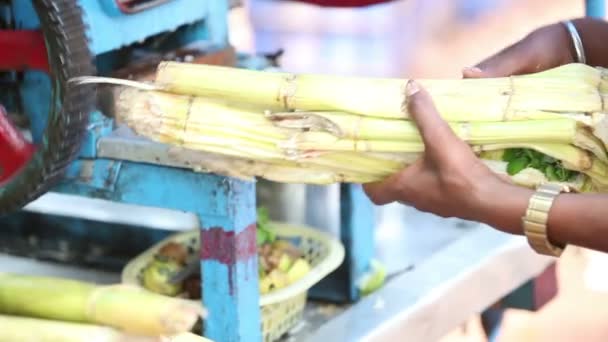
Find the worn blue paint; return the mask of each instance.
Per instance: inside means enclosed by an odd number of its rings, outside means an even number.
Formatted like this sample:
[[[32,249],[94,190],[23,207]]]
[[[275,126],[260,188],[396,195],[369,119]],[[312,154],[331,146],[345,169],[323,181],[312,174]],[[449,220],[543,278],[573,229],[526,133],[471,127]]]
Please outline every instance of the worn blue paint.
[[[213,315],[217,315],[223,319],[205,321],[205,336],[217,341],[261,341],[261,321],[259,305],[258,265],[256,252],[240,261],[237,246],[231,246],[229,251],[222,251],[218,254],[228,254],[237,262],[232,265],[228,265],[212,258],[200,260],[203,272],[203,302]],[[201,230],[208,231],[215,229],[223,229],[223,232],[237,235],[256,222],[255,185],[251,183],[230,179],[221,179],[218,187],[222,200],[218,200],[217,204],[227,211],[228,215],[223,217],[201,216]],[[255,239],[254,233],[250,238]]]
[[[111,119],[105,116],[99,111],[95,111],[90,114],[89,121],[86,134],[82,143],[80,154],[81,157],[86,158],[95,158],[97,153],[97,143],[99,139],[112,133],[114,128],[114,120]]]
[[[606,1],[604,0],[586,0],[586,10],[585,12],[587,17],[604,18],[606,10],[605,9],[606,5]]]
[[[203,213],[212,217],[227,217],[229,213],[226,207],[219,204],[227,200],[225,193],[217,189],[228,179],[223,177],[196,173],[187,170],[123,161],[113,190],[105,190],[89,185],[85,182],[74,182],[69,179],[82,172],[78,162],[72,166],[65,181],[53,191],[103,199],[117,202],[178,210],[185,212]],[[102,172],[97,175],[102,178],[91,181],[95,183],[101,183],[106,178]],[[100,159],[94,159],[94,164],[105,164],[110,160]]]
[[[122,163],[122,161],[109,160],[103,159],[91,160],[79,159],[70,165],[64,178],[65,181],[83,185],[98,190],[114,191]]]

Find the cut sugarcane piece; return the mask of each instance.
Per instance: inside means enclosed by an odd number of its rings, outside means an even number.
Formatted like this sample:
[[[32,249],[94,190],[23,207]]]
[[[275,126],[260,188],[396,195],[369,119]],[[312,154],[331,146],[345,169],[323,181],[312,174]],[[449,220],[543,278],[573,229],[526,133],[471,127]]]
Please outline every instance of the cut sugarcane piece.
[[[38,318],[104,325],[116,328],[131,333],[149,336],[157,336],[163,334],[173,334],[190,331],[204,312],[200,306],[181,299],[168,297],[153,293],[138,287],[127,285],[98,285],[72,280],[58,278],[0,273],[0,313],[4,314],[28,316]]]
[[[146,337],[129,335],[109,327],[87,324],[58,321],[26,317],[0,315],[0,342],[160,342],[160,338],[156,337]]]

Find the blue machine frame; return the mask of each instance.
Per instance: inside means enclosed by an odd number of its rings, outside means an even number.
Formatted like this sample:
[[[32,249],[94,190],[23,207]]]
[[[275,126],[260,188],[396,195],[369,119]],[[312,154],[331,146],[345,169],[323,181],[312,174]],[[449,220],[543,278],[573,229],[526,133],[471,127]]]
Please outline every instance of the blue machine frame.
[[[114,132],[114,122],[98,112],[93,112],[79,158],[71,165],[63,182],[52,191],[62,193],[158,208],[165,208],[194,213],[198,216],[203,242],[201,255],[203,296],[202,303],[212,314],[204,323],[204,334],[215,341],[257,341],[262,340],[256,253],[239,250],[239,246],[255,244],[255,234],[249,234],[256,221],[256,184],[215,175],[196,173],[186,169],[102,158],[98,154],[98,141]],[[174,0],[136,14],[123,14],[116,6],[114,0],[79,0],[89,27],[90,47],[96,57],[99,71],[111,71],[119,49],[160,33],[173,31],[184,24],[190,27],[179,38],[179,44],[202,41],[216,47],[226,47],[228,43],[227,17],[229,8],[228,0]],[[367,271],[373,252],[373,207],[359,186],[344,184],[341,189],[342,202],[341,217],[341,237],[347,247],[347,257],[343,267],[310,292],[316,297],[342,301],[353,301],[360,297],[354,282]],[[47,103],[39,100],[52,91],[48,76],[35,72],[28,72],[20,88],[25,112],[31,119],[33,137],[40,136],[46,124]],[[14,5],[15,18],[21,28],[34,29],[39,25],[30,1],[16,1]]]

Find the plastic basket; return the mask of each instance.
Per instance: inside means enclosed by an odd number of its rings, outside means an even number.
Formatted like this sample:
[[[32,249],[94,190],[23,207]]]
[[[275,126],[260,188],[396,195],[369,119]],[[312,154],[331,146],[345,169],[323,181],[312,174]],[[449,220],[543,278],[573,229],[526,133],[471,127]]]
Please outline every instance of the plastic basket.
[[[267,342],[276,341],[291,329],[301,320],[306,303],[308,290],[325,277],[339,267],[344,258],[344,247],[338,240],[324,233],[310,227],[274,222],[269,227],[276,233],[277,238],[289,240],[301,250],[304,256],[311,265],[311,269],[309,273],[298,281],[286,287],[261,296],[260,300],[263,340]],[[122,273],[122,282],[141,286],[143,269],[162,246],[169,242],[175,242],[187,246],[189,256],[195,257],[199,256],[200,235],[198,230],[176,233],[161,241],[135,258],[126,265]]]

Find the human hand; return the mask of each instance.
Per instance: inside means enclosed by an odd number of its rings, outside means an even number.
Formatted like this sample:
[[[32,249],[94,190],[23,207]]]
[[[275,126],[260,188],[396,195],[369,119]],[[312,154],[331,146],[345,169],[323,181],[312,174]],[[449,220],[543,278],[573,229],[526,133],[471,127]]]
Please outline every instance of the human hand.
[[[447,123],[441,118],[428,93],[414,82],[410,81],[407,86],[407,106],[412,120],[416,123],[425,146],[424,156],[409,167],[381,182],[364,185],[364,189],[369,198],[377,205],[382,205],[397,201],[414,207],[421,211],[428,212],[444,217],[456,217],[472,220],[477,219],[486,199],[491,197],[493,192],[512,186],[481,162],[466,143],[458,138]]]
[[[496,54],[486,59],[474,67],[464,69],[463,74],[464,78],[476,78],[501,77],[533,73],[542,71],[562,65],[575,62],[575,51],[569,34],[562,22],[542,27],[533,31],[524,38],[512,45],[507,47]]]

